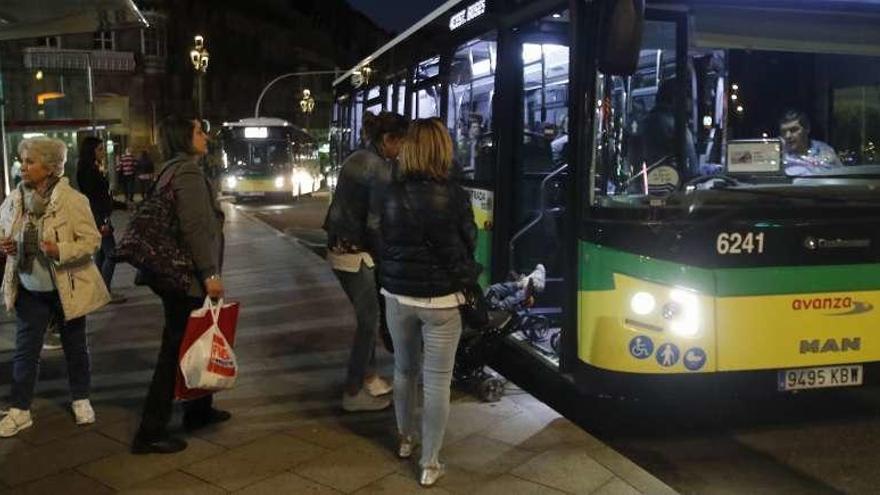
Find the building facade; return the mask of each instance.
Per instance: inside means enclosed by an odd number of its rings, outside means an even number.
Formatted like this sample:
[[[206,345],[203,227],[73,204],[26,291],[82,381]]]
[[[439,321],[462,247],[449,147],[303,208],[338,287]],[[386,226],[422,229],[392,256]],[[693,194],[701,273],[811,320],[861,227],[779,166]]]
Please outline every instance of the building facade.
[[[59,36],[0,43],[0,57],[10,160],[15,153],[15,141],[29,133],[51,131],[75,147],[78,133],[97,131],[113,140],[116,148],[129,147],[138,150],[151,150],[155,147],[157,122],[168,113],[196,114],[199,78],[190,60],[195,35],[202,35],[209,54],[208,70],[202,75],[203,117],[215,124],[252,116],[256,99],[267,82],[281,74],[298,71],[332,70],[349,66],[388,39],[388,35],[341,0],[254,0],[247,2],[232,0],[145,0],[136,2],[150,24],[149,28]],[[321,134],[329,126],[332,75],[289,79],[272,88],[263,101],[261,115],[283,118]],[[316,103],[313,114],[304,116],[299,104],[303,89],[310,89]]]

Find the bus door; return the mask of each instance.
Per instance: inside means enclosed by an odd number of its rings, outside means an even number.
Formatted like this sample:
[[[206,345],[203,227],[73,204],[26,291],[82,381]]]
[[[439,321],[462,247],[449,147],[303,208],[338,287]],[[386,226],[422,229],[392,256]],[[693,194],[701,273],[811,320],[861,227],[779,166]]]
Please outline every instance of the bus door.
[[[512,203],[507,212],[511,227],[508,243],[510,271],[525,275],[544,270],[544,287],[534,283],[534,305],[528,312],[536,318],[523,335],[534,348],[554,362],[558,361],[560,329],[562,324],[566,289],[566,278],[574,275],[565,272],[565,239],[573,233],[566,227],[566,187],[573,176],[569,171],[569,35],[570,19],[568,10],[559,10],[520,27],[515,38],[522,57],[521,74],[509,74],[522,84],[517,105],[521,112],[517,124],[519,131],[514,143],[515,150],[510,171],[512,175]]]
[[[498,50],[497,33],[493,31],[464,43],[454,49],[449,67],[446,120],[453,141],[454,155],[454,165],[453,176],[470,192],[475,220],[478,228],[476,259],[483,267],[480,282],[485,288],[489,283],[491,271],[492,232],[494,221],[494,167],[496,160],[496,140],[493,110],[496,82],[497,54]]]

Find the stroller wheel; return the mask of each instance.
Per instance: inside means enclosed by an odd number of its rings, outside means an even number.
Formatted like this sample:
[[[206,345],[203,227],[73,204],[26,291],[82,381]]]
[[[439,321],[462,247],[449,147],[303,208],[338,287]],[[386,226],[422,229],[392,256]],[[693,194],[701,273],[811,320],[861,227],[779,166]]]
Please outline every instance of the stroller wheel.
[[[497,402],[503,397],[505,384],[502,379],[495,377],[485,378],[479,385],[478,390],[478,395],[480,399],[486,402]]]

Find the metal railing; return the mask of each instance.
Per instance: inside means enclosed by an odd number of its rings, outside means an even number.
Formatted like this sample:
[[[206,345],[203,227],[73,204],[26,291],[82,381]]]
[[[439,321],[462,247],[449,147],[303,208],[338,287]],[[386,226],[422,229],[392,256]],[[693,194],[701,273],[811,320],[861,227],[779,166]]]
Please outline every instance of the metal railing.
[[[542,220],[545,215],[546,207],[546,190],[548,182],[563,172],[570,166],[566,163],[551,172],[541,181],[539,207],[538,214],[527,224],[513,235],[509,243],[509,263],[514,263],[515,245],[519,239]]]

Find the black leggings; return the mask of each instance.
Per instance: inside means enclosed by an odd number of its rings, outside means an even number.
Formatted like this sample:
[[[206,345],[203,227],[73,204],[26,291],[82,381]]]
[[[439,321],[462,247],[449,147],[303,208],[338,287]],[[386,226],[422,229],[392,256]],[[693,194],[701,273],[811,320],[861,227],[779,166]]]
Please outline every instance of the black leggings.
[[[165,318],[165,323],[160,350],[151,384],[145,401],[140,428],[137,434],[138,438],[149,441],[160,439],[167,434],[167,427],[171,417],[175,385],[179,360],[179,354],[189,314],[194,310],[202,307],[204,300],[176,294],[157,293],[162,300]],[[208,414],[212,404],[212,394],[201,398],[183,403],[185,416]]]

